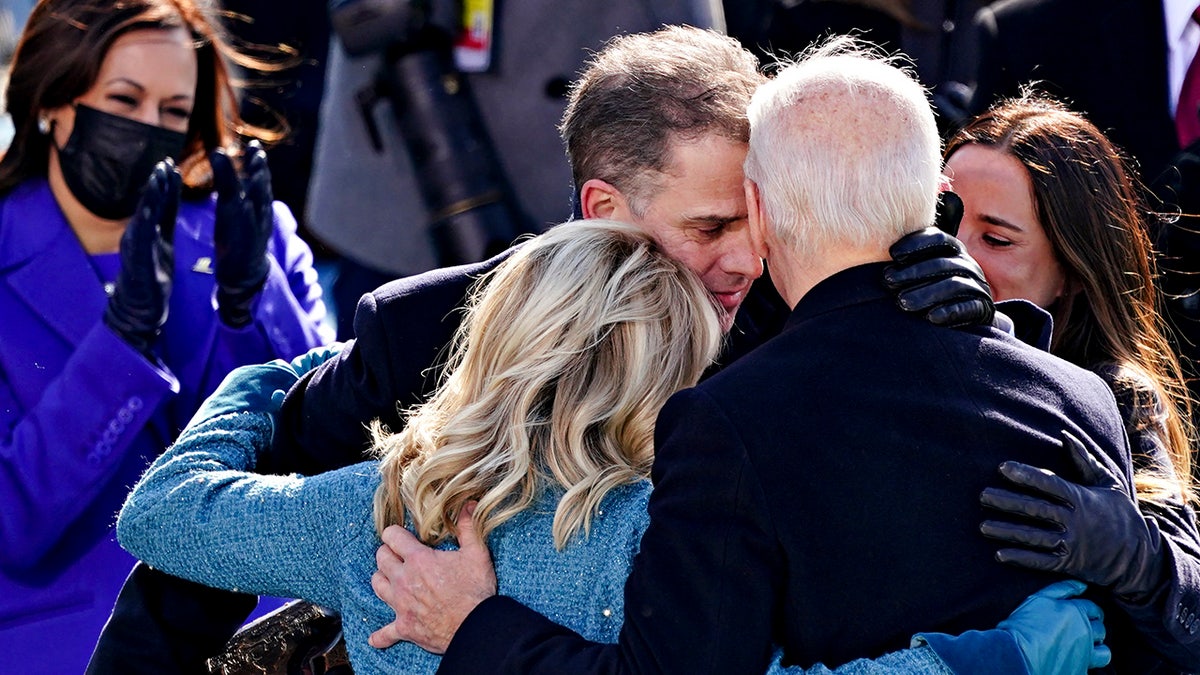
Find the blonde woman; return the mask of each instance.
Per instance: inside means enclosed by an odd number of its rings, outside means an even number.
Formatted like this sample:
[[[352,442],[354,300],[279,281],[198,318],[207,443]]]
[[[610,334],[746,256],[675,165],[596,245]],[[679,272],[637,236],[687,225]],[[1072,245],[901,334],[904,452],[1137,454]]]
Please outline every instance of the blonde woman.
[[[623,622],[623,585],[646,525],[654,422],[659,409],[676,390],[694,385],[717,351],[722,336],[715,306],[697,277],[662,253],[645,233],[631,226],[601,220],[562,225],[528,242],[481,282],[454,344],[448,377],[429,402],[408,412],[404,432],[392,434],[377,425],[374,434],[378,460],[311,477],[253,475],[257,450],[268,446],[281,393],[319,358],[238,369],[205,405],[171,450],[154,463],[130,495],[116,525],[121,544],[142,560],[169,573],[213,586],[304,598],[340,611],[349,655],[356,672],[433,673],[441,659],[409,643],[378,651],[368,645],[368,636],[395,616],[370,587],[383,528],[402,522],[425,542],[448,547],[464,510],[478,524],[495,561],[500,590],[594,640],[614,642]],[[930,647],[891,654],[890,672],[950,672]],[[1031,600],[1035,610],[1085,601],[1045,598]],[[1086,637],[1088,618],[1075,622]]]

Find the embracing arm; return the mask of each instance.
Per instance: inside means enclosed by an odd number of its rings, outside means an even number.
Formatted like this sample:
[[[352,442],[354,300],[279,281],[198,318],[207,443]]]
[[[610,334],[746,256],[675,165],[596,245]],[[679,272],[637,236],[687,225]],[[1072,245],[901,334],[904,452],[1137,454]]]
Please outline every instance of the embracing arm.
[[[409,639],[434,652],[446,650],[440,672],[762,672],[771,659],[771,604],[781,593],[769,582],[772,541],[749,468],[722,460],[738,456],[739,439],[702,395],[687,391],[672,401],[689,400],[696,414],[674,419],[670,402],[660,418],[659,456],[654,475],[656,490],[650,501],[651,522],[627,585],[625,622],[617,646],[592,643],[508,597],[496,596],[486,551],[465,545],[457,552],[427,550],[402,527],[386,530],[372,587],[397,613],[396,621],[371,636],[371,645],[385,647],[400,639]],[[927,636],[931,646],[919,646],[871,660],[851,662],[833,673],[954,672],[948,664],[979,667],[960,672],[998,672],[1023,672],[1025,663],[1037,664],[1040,673],[1069,673],[1106,661],[1099,608],[1085,600],[1069,599],[1083,590],[1083,583],[1068,582],[1069,586],[1048,589],[1034,596],[996,629],[959,636]],[[823,666],[814,666],[809,673],[829,673]],[[771,672],[784,672],[777,657]],[[712,490],[689,489],[696,485],[714,486]]]
[[[269,443],[272,426],[270,409],[297,376],[287,364],[275,363],[236,369],[201,409],[173,447],[153,464],[131,493],[118,518],[117,537],[130,552],[158,569],[209,585],[275,595],[304,597],[336,608],[337,600],[319,563],[336,560],[340,541],[333,533],[343,522],[338,507],[354,494],[355,476],[330,475],[307,478],[292,476],[263,476],[252,473],[257,449]],[[356,480],[370,481],[373,472],[366,470]]]
[[[1036,497],[988,487],[981,500],[1000,515],[982,525],[983,534],[1001,541],[1005,547],[997,553],[1002,561],[1035,569],[1058,571],[1112,590],[1113,601],[1127,614],[1143,637],[1163,657],[1190,671],[1200,668],[1200,619],[1200,542],[1192,510],[1179,497],[1143,502],[1131,498],[1121,479],[1069,438],[1066,444],[1083,478],[1079,484],[1036,468],[1016,463],[1005,463],[1000,469],[1007,480],[1034,492]],[[1155,432],[1131,433],[1140,470],[1153,466],[1164,476],[1174,476],[1169,459]],[[1009,515],[1035,519],[1016,522],[1008,520]]]

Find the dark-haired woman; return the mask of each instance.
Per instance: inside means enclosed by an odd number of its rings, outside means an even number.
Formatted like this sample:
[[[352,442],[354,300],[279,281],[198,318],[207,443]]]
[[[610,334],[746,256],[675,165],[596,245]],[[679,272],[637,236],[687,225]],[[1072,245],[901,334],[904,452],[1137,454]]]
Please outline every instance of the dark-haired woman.
[[[293,356],[332,338],[307,246],[297,238],[294,218],[271,198],[265,155],[255,143],[240,149],[234,132],[254,132],[240,123],[224,60],[228,56],[211,17],[193,0],[41,0],[26,24],[11,67],[6,102],[17,133],[0,166],[0,496],[0,653],[24,672],[81,673],[133,560],[115,543],[111,526],[125,493],[147,463],[164,449],[229,370],[242,364]]]
[[[997,300],[1027,299],[1052,315],[1051,353],[1099,373],[1111,386],[1124,417],[1135,466],[1135,498],[1115,488],[1108,469],[1086,456],[1077,455],[1080,483],[1014,462],[1001,466],[1002,475],[1022,490],[988,489],[982,499],[1002,516],[984,523],[984,533],[1003,542],[999,556],[1004,562],[1068,574],[1106,589],[1120,611],[1107,614],[1114,664],[1120,672],[1167,672],[1157,667],[1200,671],[1200,542],[1193,512],[1187,502],[1194,431],[1190,424],[1190,400],[1160,319],[1145,209],[1122,153],[1093,124],[1055,102],[1030,95],[1002,103],[975,119],[947,143],[946,171],[966,206],[958,235],[984,271]],[[1153,650],[1120,644],[1133,628]],[[1138,659],[1153,657],[1154,651],[1174,666]]]

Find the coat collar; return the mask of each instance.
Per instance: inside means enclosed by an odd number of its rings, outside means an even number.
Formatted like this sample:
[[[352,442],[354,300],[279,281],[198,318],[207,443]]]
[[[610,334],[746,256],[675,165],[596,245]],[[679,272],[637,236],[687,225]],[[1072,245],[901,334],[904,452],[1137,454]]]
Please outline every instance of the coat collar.
[[[888,297],[890,293],[883,283],[883,269],[890,263],[886,262],[874,262],[848,268],[834,274],[819,282],[802,297],[793,310],[786,324],[785,330],[792,328],[801,323],[822,314],[852,305]]]
[[[102,285],[88,257],[55,201],[45,180],[37,179],[20,184],[0,203],[0,282],[8,285],[13,293],[45,320],[46,324],[72,343],[80,342],[102,314],[108,301]]]

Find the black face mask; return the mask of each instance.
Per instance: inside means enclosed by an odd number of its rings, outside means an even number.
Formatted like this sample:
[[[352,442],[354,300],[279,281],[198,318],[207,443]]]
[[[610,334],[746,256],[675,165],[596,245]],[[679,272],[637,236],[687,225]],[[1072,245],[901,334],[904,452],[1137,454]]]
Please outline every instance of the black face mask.
[[[74,126],[64,147],[58,150],[63,179],[73,195],[88,211],[102,218],[116,220],[127,218],[134,213],[140,194],[156,163],[168,157],[176,160],[183,149],[186,138],[185,134],[100,111],[77,103]]]

